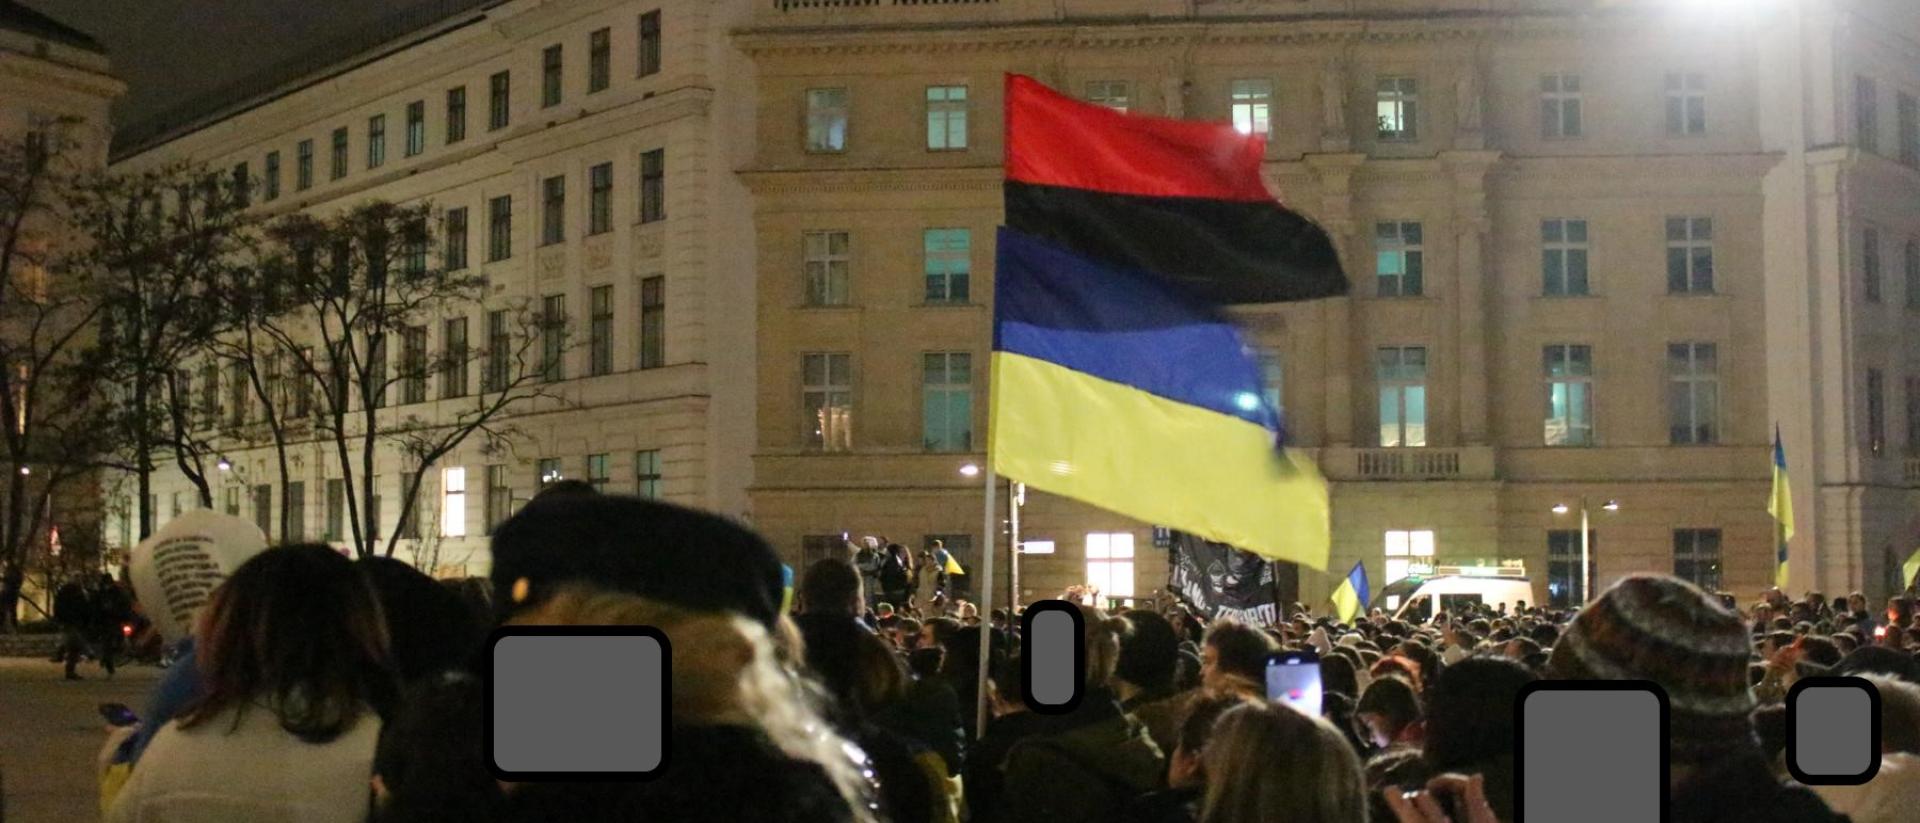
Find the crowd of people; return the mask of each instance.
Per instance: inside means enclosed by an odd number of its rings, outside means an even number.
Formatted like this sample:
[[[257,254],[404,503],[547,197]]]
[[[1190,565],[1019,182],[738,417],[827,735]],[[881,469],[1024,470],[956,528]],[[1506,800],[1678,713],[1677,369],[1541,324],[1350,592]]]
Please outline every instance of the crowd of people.
[[[1174,602],[1115,612],[1084,604],[1083,699],[1069,714],[1036,714],[1021,700],[1018,612],[980,615],[939,583],[937,600],[913,592],[904,548],[862,545],[805,567],[791,593],[775,552],[753,532],[722,518],[641,499],[572,492],[540,497],[495,531],[489,580],[437,581],[391,559],[350,560],[326,545],[260,546],[209,598],[136,726],[117,730],[102,753],[102,802],[109,821],[469,821],[600,820],[1054,823],[1065,820],[1177,823],[1505,822],[1515,819],[1515,700],[1536,679],[1652,680],[1668,694],[1673,821],[1893,821],[1920,802],[1920,663],[1910,645],[1920,632],[1906,599],[1870,614],[1862,598],[1770,600],[1739,610],[1673,577],[1631,576],[1577,612],[1504,604],[1409,625],[1376,611],[1347,624],[1294,603],[1279,626],[1209,620]],[[649,781],[499,782],[487,766],[484,637],[495,626],[651,625],[672,640],[670,766]],[[1864,675],[1880,689],[1884,751],[1881,774],[1864,786],[1805,788],[1786,778],[1781,700],[1796,679],[1823,673]],[[1316,651],[1325,693],[1320,717],[1265,698],[1267,657],[1280,650]],[[984,632],[990,721],[975,727]]]

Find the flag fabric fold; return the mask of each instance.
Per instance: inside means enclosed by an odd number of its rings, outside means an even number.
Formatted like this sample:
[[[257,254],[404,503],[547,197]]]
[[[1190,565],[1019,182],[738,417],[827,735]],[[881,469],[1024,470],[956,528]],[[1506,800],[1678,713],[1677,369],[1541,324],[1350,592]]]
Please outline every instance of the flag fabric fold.
[[[995,472],[1034,487],[1269,557],[1324,569],[1330,540],[1326,484],[1308,460],[1283,450],[1283,427],[1245,340],[1221,307],[1226,303],[1299,299],[1343,292],[1346,283],[1328,242],[1325,260],[1313,256],[1325,234],[1272,199],[1258,173],[1264,144],[1219,125],[1129,116],[1060,96],[1026,77],[1008,77],[1007,224],[998,235],[989,432],[989,455]]]
[[[1325,230],[1276,201],[1260,178],[1265,141],[1225,125],[1127,114],[1060,95],[1031,78],[1010,75],[1007,82],[1006,219],[1011,228],[1111,264],[1143,270],[1169,280],[1197,298],[1223,304],[1285,302],[1346,294],[1348,286],[1334,246]]]
[[[1775,587],[1785,591],[1788,581],[1789,542],[1795,531],[1791,494],[1783,443],[1777,426],[1773,448],[1772,489],[1767,511],[1777,522],[1777,545]]]
[[[1340,586],[1335,589],[1331,596],[1331,600],[1336,610],[1336,615],[1340,623],[1351,623],[1364,609],[1370,598],[1370,588],[1364,562],[1357,562]]]

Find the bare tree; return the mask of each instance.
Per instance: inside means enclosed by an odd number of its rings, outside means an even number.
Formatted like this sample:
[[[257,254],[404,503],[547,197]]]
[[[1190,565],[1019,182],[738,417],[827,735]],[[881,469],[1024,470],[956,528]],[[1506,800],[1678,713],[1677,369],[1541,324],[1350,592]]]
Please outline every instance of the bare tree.
[[[77,145],[66,139],[62,124],[16,139],[0,140],[0,447],[5,454],[6,508],[0,519],[0,563],[7,571],[7,591],[16,593],[29,546],[42,534],[51,501],[59,490],[94,473],[112,403],[97,368],[94,346],[100,309],[94,284],[84,268],[73,266],[72,250],[79,244],[66,196],[79,169]]]
[[[432,206],[372,202],[326,218],[296,213],[269,224],[252,283],[246,288],[268,308],[257,315],[257,332],[270,339],[295,379],[322,387],[313,406],[313,435],[331,446],[344,486],[351,541],[360,556],[392,555],[403,531],[395,528],[381,543],[371,502],[375,499],[375,459],[382,445],[397,452],[413,478],[400,489],[399,523],[413,517],[423,477],[440,460],[476,435],[492,448],[512,437],[511,413],[540,402],[563,403],[545,380],[547,367],[565,348],[565,318],[539,318],[525,300],[494,306],[484,315],[481,346],[443,344],[437,355],[424,351],[428,326],[486,305],[487,279],[475,273],[437,268],[430,254]],[[467,383],[477,366],[481,374],[477,392]],[[441,388],[437,400],[425,397],[436,382]],[[290,424],[283,414],[271,425],[284,429]],[[398,391],[405,405],[391,402]]]
[[[140,538],[148,537],[154,526],[151,477],[167,457],[195,485],[203,505],[213,505],[208,458],[216,453],[215,432],[195,409],[190,363],[228,324],[215,299],[218,284],[226,281],[257,220],[244,211],[245,191],[200,167],[182,163],[146,171],[102,173],[79,181],[74,192],[74,218],[88,249],[80,267],[88,271],[109,332],[102,337],[97,368],[123,393],[113,428],[123,468],[135,476]],[[203,399],[210,399],[216,385],[202,385]]]

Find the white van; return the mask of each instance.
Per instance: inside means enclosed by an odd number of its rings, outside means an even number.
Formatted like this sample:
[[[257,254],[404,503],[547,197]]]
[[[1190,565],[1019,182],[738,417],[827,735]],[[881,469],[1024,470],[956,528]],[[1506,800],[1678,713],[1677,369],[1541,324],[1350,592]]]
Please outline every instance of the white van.
[[[1390,589],[1382,593],[1383,605],[1395,619],[1418,624],[1429,622],[1437,612],[1458,614],[1464,606],[1484,604],[1490,607],[1497,607],[1504,602],[1510,611],[1522,603],[1533,605],[1539,603],[1523,568],[1467,568],[1443,566],[1437,569],[1438,574],[1420,581],[1409,594],[1399,596],[1397,610],[1387,599],[1396,595]]]

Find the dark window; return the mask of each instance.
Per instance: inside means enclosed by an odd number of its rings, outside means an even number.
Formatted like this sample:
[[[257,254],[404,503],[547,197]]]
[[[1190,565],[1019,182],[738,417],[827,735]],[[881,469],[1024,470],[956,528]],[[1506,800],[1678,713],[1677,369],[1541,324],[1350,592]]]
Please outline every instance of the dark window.
[[[252,502],[256,523],[262,533],[269,536],[273,534],[271,527],[272,519],[272,486],[267,484],[260,484],[253,487]]]
[[[1581,534],[1580,530],[1553,530],[1548,532],[1547,566],[1549,605],[1557,609],[1577,608],[1586,603],[1588,598],[1580,570]],[[1588,544],[1587,580],[1596,578],[1598,544],[1597,533],[1590,530],[1587,534]]]
[[[602,453],[588,455],[586,459],[586,479],[589,485],[597,492],[605,493],[607,487],[609,483],[609,454]]]
[[[607,89],[610,83],[610,29],[602,28],[591,33],[589,47],[589,70],[588,93],[594,93]]]
[[[402,404],[412,404],[425,402],[427,397],[428,369],[427,354],[427,328],[423,326],[408,327],[403,331],[402,372]]]
[[[665,149],[657,149],[643,153],[641,157],[641,222],[646,223],[665,219]]]
[[[345,539],[344,527],[346,519],[345,483],[342,479],[335,478],[326,480],[326,518],[324,534],[324,540],[337,542]]]
[[[426,134],[424,101],[415,101],[406,107],[406,138],[405,153],[409,158],[420,154],[425,150]]]
[[[542,107],[551,107],[559,105],[563,98],[563,46],[556,44],[546,48],[543,53],[542,67],[543,71]]]
[[[468,212],[465,207],[450,209],[445,213],[443,231],[444,253],[444,268],[449,271],[456,271],[466,268],[468,264]]]
[[[250,204],[251,190],[252,183],[248,163],[242,162],[235,165],[231,171],[231,184],[233,201],[239,208],[245,208]]]
[[[487,313],[487,345],[481,391],[503,391],[508,384],[511,354],[507,310],[495,310]]]
[[[468,396],[468,322],[466,317],[445,320],[443,324],[443,361],[440,374],[442,387],[441,398],[456,398]]]
[[[564,295],[548,295],[543,297],[540,320],[541,330],[541,349],[540,372],[542,382],[557,382],[565,379],[564,351],[567,321]]]
[[[542,245],[549,245],[563,242],[565,238],[565,177],[557,176],[544,179],[542,189]]]
[[[382,114],[369,117],[367,136],[368,142],[367,149],[366,164],[369,169],[380,167],[384,162],[386,144],[385,137],[385,118]]]
[[[641,280],[641,337],[640,368],[645,369],[664,367],[664,334],[665,312],[664,276],[652,276]]]
[[[269,201],[277,199],[280,194],[281,177],[280,160],[280,154],[277,150],[267,154],[265,159],[263,187],[263,198]]]
[[[466,135],[466,88],[462,86],[446,90],[446,142],[450,144],[462,141]]]
[[[1707,592],[1717,592],[1721,587],[1721,549],[1722,535],[1719,529],[1678,529],[1673,532],[1674,538],[1674,575],[1695,585]]]
[[[488,258],[489,262],[505,260],[512,256],[512,199],[510,195],[493,198],[489,202],[489,217]]]
[[[613,168],[611,163],[603,163],[590,168],[589,217],[588,235],[598,235],[611,230],[611,201],[613,182]]]
[[[388,372],[388,362],[389,354],[386,336],[382,334],[374,334],[369,339],[366,371],[367,381],[364,387],[366,405],[376,409],[385,407],[387,402]]]
[[[661,499],[663,492],[663,470],[660,450],[635,451],[635,494],[644,499]]]
[[[662,65],[662,35],[661,12],[657,10],[641,14],[639,22],[639,76],[644,77],[659,73]]]
[[[310,188],[313,182],[313,172],[314,150],[313,139],[301,140],[297,145],[296,174],[296,189],[302,191]]]
[[[612,286],[597,286],[590,291],[590,373],[594,376],[606,375],[612,371],[612,353],[613,313]]]
[[[418,474],[403,472],[400,476],[400,485],[398,489],[402,510],[397,530],[399,537],[403,539],[418,539],[420,536],[417,513],[418,507],[417,502],[410,503],[406,493],[415,485]]]
[[[1885,385],[1883,373],[1878,369],[1867,369],[1867,420],[1868,448],[1874,454],[1880,454],[1884,449],[1887,441]]]
[[[491,76],[489,82],[489,130],[497,130],[507,127],[510,122],[510,98],[511,80],[509,71],[502,71]]]
[[[338,180],[346,176],[348,167],[348,145],[349,137],[347,128],[341,127],[334,130],[332,136],[331,159],[331,166],[330,171],[332,180]]]
[[[488,465],[486,469],[487,492],[485,500],[485,519],[488,535],[511,514],[512,496],[506,465]]]
[[[305,483],[300,481],[292,481],[286,485],[284,493],[288,507],[288,511],[285,524],[289,532],[289,538],[293,541],[302,541],[306,539],[305,526]]]

